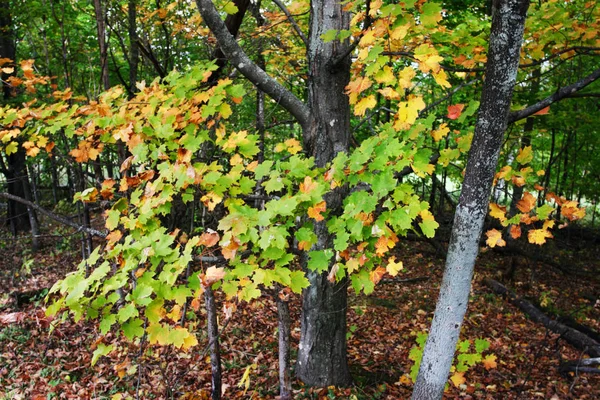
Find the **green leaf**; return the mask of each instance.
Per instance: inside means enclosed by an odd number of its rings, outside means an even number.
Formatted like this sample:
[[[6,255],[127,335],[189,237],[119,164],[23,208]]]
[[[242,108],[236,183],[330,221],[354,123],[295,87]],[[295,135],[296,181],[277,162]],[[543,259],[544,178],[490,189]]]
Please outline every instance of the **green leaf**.
[[[238,7],[232,2],[228,2],[223,8],[224,11],[228,14],[232,15],[237,13],[238,11]]]
[[[307,264],[307,268],[312,271],[321,272],[327,271],[329,267],[329,263],[333,255],[332,249],[325,249],[327,250],[309,251],[309,260]]]
[[[135,318],[122,325],[122,329],[124,334],[129,340],[133,340],[136,337],[142,337],[144,333],[143,322],[140,318]]]
[[[460,342],[459,342],[457,346],[457,348],[459,352],[464,353],[468,352],[471,345],[470,341],[468,340],[464,340]]]
[[[139,315],[139,313],[137,309],[133,303],[128,303],[128,304],[122,307],[117,314],[119,322],[122,323],[128,320],[133,317],[135,317]]]
[[[153,292],[153,288],[147,285],[143,284],[138,284],[132,292],[132,299],[135,303],[139,305],[144,306],[148,305],[153,300],[149,297]]]
[[[105,335],[109,332],[111,327],[116,321],[116,315],[114,314],[109,314],[104,316],[99,325],[101,334]]]
[[[335,40],[337,36],[339,31],[335,29],[331,29],[321,35],[321,39],[325,42],[329,42]]]
[[[549,216],[555,209],[551,206],[549,204],[545,204],[542,206],[537,208],[536,213],[538,217],[542,220],[546,220]]]
[[[490,348],[490,342],[484,339],[476,339],[475,342],[475,346],[476,352],[481,354],[483,352]]]
[[[91,363],[93,367],[97,362],[100,357],[108,354],[114,349],[114,345],[108,345],[108,346],[103,343],[99,343],[96,349],[93,353]]]
[[[292,291],[299,294],[301,293],[303,289],[309,287],[309,281],[305,276],[303,271],[292,271],[290,274],[290,282],[289,286]]]

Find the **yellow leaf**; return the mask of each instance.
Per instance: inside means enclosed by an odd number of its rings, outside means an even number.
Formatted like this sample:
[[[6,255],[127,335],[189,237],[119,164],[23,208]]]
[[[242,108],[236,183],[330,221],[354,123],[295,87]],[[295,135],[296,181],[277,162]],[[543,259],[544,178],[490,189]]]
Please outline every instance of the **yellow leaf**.
[[[393,100],[400,100],[400,96],[398,92],[397,92],[393,89],[389,87],[384,87],[386,88],[380,89],[379,88],[378,92],[383,95],[386,99]]]
[[[412,24],[408,23],[407,24],[398,26],[390,33],[390,37],[393,41],[400,40],[404,39],[406,36]]]
[[[545,220],[543,224],[543,229],[551,229],[553,228],[555,224],[555,220]]]
[[[318,187],[318,184],[314,182],[310,176],[306,176],[303,183],[300,184],[299,187],[300,192],[305,193],[309,193]]]
[[[517,155],[516,159],[518,163],[523,165],[528,163],[532,161],[533,157],[532,150],[532,146],[526,146],[520,150],[518,155]]]
[[[490,216],[497,219],[501,222],[504,222],[506,219],[506,207],[494,203],[490,203]]]
[[[182,350],[186,351],[195,346],[199,343],[196,337],[193,333],[189,333],[189,335],[188,336],[184,338],[184,341],[181,347]]]
[[[210,192],[205,195],[201,197],[201,200],[206,207],[210,210],[208,211],[213,211],[216,206],[217,205],[221,202],[223,198],[219,195],[213,192]]]
[[[466,382],[466,380],[464,377],[464,373],[463,373],[455,372],[450,379],[455,386],[456,387],[458,387]]]
[[[250,374],[251,370],[257,368],[257,364],[252,364],[247,367],[246,368],[244,373],[237,386],[241,388],[242,387],[244,387],[244,395],[249,388],[250,384]]]
[[[496,359],[497,359],[496,355],[490,354],[489,354],[483,359],[482,363],[486,370],[489,370],[497,367]]]
[[[528,232],[528,241],[533,244],[536,244],[541,245],[545,243],[547,238],[551,238],[553,237],[551,233],[547,230],[545,229],[533,229]]]
[[[425,104],[421,96],[412,96],[405,102],[400,102],[398,112],[396,116],[396,120],[394,126],[395,129],[400,130],[405,130],[411,127],[418,117],[419,111],[425,108]]]
[[[450,131],[446,123],[442,123],[438,128],[438,129],[432,131],[431,134],[435,142],[437,142],[443,138],[447,136],[447,135]]]
[[[2,70],[5,74],[12,74],[14,71],[14,67],[3,67]]]
[[[382,68],[384,69],[379,70],[375,76],[375,79],[377,83],[384,84],[393,84],[396,80],[393,70],[388,66],[387,65]]]
[[[452,85],[448,82],[447,77],[447,75],[443,69],[440,69],[436,74],[435,72],[432,74],[435,80],[438,84],[439,85],[446,88],[450,88]]]
[[[360,265],[359,261],[355,258],[350,258],[346,263],[346,269],[349,275],[350,274],[359,269]]]
[[[412,85],[412,80],[416,75],[416,71],[411,67],[405,67],[399,74],[399,87],[403,89],[408,89],[413,86]]]
[[[300,143],[297,139],[293,138],[289,139],[284,142],[287,147],[287,151],[291,154],[293,155],[301,151],[302,147]]]
[[[365,113],[367,109],[371,109],[377,105],[377,101],[374,95],[369,95],[369,96],[362,99],[355,105],[354,110],[354,114],[357,116],[363,116]]]
[[[219,111],[221,115],[222,118],[225,119],[229,118],[232,114],[232,110],[229,104],[223,102],[219,108]]]
[[[403,268],[403,264],[402,261],[398,262],[395,261],[397,257],[393,256],[389,258],[388,259],[388,263],[386,267],[386,271],[392,276],[396,276]]]
[[[486,244],[492,248],[496,246],[503,247],[507,244],[506,243],[502,238],[502,233],[495,229],[493,229],[486,232],[486,236],[489,238],[486,240]]]

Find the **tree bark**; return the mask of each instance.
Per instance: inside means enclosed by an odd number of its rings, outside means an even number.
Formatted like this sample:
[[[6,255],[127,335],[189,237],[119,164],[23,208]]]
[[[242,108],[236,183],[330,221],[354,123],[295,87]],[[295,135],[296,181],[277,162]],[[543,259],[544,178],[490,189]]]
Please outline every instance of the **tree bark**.
[[[211,287],[207,287],[205,290],[205,305],[207,313],[207,325],[210,354],[212,378],[211,382],[212,384],[211,400],[217,400],[221,399],[222,390],[221,387],[222,382],[221,375],[221,366],[220,353],[219,334],[217,318],[217,314],[214,294]]]
[[[106,12],[101,0],[94,0],[93,2],[97,28],[97,39],[99,47],[100,56],[101,78],[102,86],[104,90],[108,90],[110,87],[110,83],[108,67],[108,48],[106,40],[106,31],[105,22]]]
[[[526,15],[530,0],[495,0],[493,4],[492,22],[485,81],[482,92],[482,98],[460,198],[457,207],[446,262],[446,266],[438,302],[413,393],[412,399],[441,399],[451,366],[468,301],[475,260],[479,249],[479,242],[488,208],[490,192],[501,146],[507,123],[513,89],[515,84]]]
[[[310,124],[304,128],[303,135],[305,148],[309,155],[314,156],[317,167],[323,167],[335,157],[338,152],[348,152],[350,140],[350,110],[348,99],[344,92],[350,76],[350,59],[348,55],[335,65],[331,63],[347,52],[349,44],[336,41],[324,43],[320,36],[331,29],[340,30],[349,29],[350,15],[343,10],[343,5],[337,0],[324,0],[311,2],[311,13],[308,52],[309,73],[308,88],[308,102],[311,115]],[[296,373],[301,380],[310,386],[346,386],[352,382],[347,362],[346,332],[347,280],[333,284],[328,281],[327,274],[307,270],[306,275],[310,283],[310,287],[304,290],[301,323],[301,337],[299,346]],[[326,226],[326,221],[315,222],[315,231],[318,241],[313,250],[332,248],[332,238]],[[335,215],[341,207],[343,199],[347,191],[342,187],[325,196],[327,207]]]

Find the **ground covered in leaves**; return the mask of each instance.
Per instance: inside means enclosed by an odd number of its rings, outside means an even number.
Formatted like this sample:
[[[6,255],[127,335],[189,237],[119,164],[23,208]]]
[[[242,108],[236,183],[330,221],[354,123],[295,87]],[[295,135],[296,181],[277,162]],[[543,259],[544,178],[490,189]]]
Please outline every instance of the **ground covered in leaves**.
[[[94,322],[65,322],[50,330],[51,321],[45,317],[43,296],[54,282],[76,267],[79,258],[77,237],[56,235],[44,238],[44,249],[35,255],[28,252],[28,238],[0,241],[0,399],[154,399],[207,399],[210,387],[210,364],[206,349],[206,332],[198,332],[199,345],[188,352],[180,352],[168,347],[143,348],[119,339],[119,349],[91,366],[92,352],[102,340],[115,341],[111,337],[102,339]],[[567,273],[528,258],[487,250],[480,255],[462,335],[473,342],[478,338],[487,340],[491,347],[485,351],[488,362],[476,364],[455,380],[449,381],[446,399],[589,399],[600,398],[600,374],[560,374],[557,367],[563,361],[580,359],[582,353],[542,326],[533,322],[518,309],[493,293],[482,281],[485,276],[497,278],[511,265],[516,265],[514,276],[505,277],[505,284],[517,293],[544,307],[545,312],[556,315],[568,315],[596,331],[600,331],[600,238],[582,239],[575,234],[557,238],[553,243],[534,251],[557,260],[575,273]],[[411,349],[416,346],[418,334],[429,328],[443,271],[443,260],[429,243],[405,240],[397,244],[397,258],[404,261],[404,271],[395,278],[385,277],[371,296],[350,294],[348,314],[348,352],[355,383],[351,388],[309,389],[294,381],[295,398],[303,399],[408,399],[411,393]],[[223,382],[224,398],[277,398],[277,359],[276,306],[271,297],[264,296],[251,304],[239,304],[231,320],[222,331]],[[298,295],[291,302],[293,319],[292,342],[297,347],[300,331],[298,320],[301,299]]]

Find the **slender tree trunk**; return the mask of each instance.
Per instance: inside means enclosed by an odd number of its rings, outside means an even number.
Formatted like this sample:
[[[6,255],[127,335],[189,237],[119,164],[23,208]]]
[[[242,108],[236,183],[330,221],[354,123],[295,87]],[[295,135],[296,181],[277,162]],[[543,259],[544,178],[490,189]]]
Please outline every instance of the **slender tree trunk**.
[[[217,312],[214,295],[212,288],[207,287],[205,291],[205,305],[207,313],[207,325],[210,354],[212,378],[212,385],[211,400],[221,400],[221,387],[222,383],[221,374],[221,365],[220,354],[219,335],[217,317]]]
[[[129,79],[130,93],[134,93],[138,91],[136,86],[139,60],[139,39],[137,33],[137,0],[129,0],[128,3],[128,29],[130,47],[129,56]]]
[[[494,0],[486,77],[482,93],[482,98],[460,198],[456,211],[448,252],[445,271],[433,321],[424,351],[418,376],[413,393],[412,399],[442,399],[468,301],[475,260],[479,249],[478,245],[487,212],[491,187],[506,127],[513,89],[515,84],[526,15],[530,0]]]
[[[278,336],[279,358],[279,373],[280,395],[280,400],[292,400],[292,386],[290,368],[290,325],[291,323],[289,309],[287,299],[281,298],[279,294],[276,293],[276,298],[278,314]]]
[[[12,61],[2,65],[3,68],[14,67],[16,55],[16,47],[13,27],[12,22],[10,0],[0,0],[0,58],[6,58]],[[8,84],[8,79],[15,74],[15,71],[8,73],[0,70],[1,83],[4,100],[7,101],[14,96],[14,88]]]
[[[105,22],[106,12],[101,0],[93,0],[94,9],[97,28],[97,39],[99,47],[100,55],[101,79],[103,89],[107,91],[110,87],[110,83],[108,67],[108,48],[106,40],[106,31]]]

